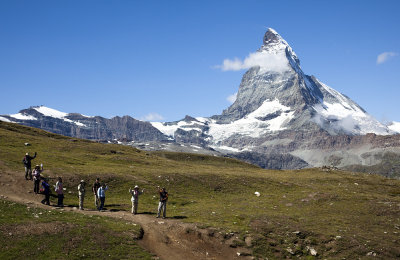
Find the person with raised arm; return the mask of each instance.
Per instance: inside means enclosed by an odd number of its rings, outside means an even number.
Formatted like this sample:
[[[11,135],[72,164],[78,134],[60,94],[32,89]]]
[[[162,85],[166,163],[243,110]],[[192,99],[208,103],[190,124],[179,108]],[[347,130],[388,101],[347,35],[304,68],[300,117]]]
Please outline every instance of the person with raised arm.
[[[137,214],[138,206],[139,195],[143,194],[144,190],[143,188],[141,192],[139,189],[139,186],[137,185],[136,184],[133,190],[130,187],[129,192],[131,193],[132,197],[131,196],[132,208],[132,214],[136,215]]]
[[[106,184],[102,184],[100,188],[98,190],[98,196],[100,200],[100,208],[99,206],[98,210],[101,211],[104,209],[105,199],[105,191],[108,190],[108,186]]]
[[[29,180],[33,180],[32,179],[31,160],[35,159],[37,155],[37,153],[35,152],[33,157],[28,154],[30,153],[27,152],[22,161],[24,165],[25,169],[25,178],[27,181],[29,176]]]

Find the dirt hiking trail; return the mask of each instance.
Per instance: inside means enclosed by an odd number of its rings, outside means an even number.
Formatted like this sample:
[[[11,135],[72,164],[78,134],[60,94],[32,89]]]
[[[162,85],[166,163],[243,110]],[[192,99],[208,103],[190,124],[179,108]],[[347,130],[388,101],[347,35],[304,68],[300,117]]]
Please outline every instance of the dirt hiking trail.
[[[248,255],[250,251],[246,248],[233,248],[229,246],[236,235],[229,239],[224,239],[223,235],[218,232],[214,229],[201,229],[194,224],[184,223],[175,219],[165,219],[157,218],[153,215],[142,214],[134,215],[126,211],[105,211],[101,212],[93,210],[79,210],[75,207],[70,207],[58,208],[41,204],[41,200],[45,196],[33,193],[33,182],[25,180],[23,169],[19,172],[6,171],[4,165],[0,160],[0,198],[28,205],[47,209],[56,210],[72,211],[87,215],[100,215],[114,218],[121,219],[141,225],[144,232],[142,238],[138,240],[138,244],[156,256],[156,259],[218,259],[254,259]],[[92,195],[90,192],[85,200],[87,204],[92,202]],[[51,182],[51,187],[55,184]]]

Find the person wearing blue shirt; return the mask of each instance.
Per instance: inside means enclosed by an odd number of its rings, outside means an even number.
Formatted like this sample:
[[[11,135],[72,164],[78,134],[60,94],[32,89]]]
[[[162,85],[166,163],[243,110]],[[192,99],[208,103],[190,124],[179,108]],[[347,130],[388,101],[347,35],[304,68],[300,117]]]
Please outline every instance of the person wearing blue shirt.
[[[45,197],[41,202],[41,203],[46,205],[50,205],[49,199],[50,197],[50,185],[48,183],[48,179],[46,178],[44,178],[42,182],[43,193]]]
[[[100,211],[104,209],[105,199],[105,191],[108,190],[108,186],[107,186],[104,184],[103,183],[99,189],[98,189],[97,193],[100,200],[100,207],[97,209]]]

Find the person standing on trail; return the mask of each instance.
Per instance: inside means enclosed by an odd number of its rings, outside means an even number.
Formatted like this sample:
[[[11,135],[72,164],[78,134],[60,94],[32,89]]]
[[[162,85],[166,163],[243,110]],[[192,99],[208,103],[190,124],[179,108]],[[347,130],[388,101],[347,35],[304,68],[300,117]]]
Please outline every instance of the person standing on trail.
[[[164,187],[161,189],[159,189],[160,201],[159,201],[157,217],[158,219],[160,216],[162,210],[163,213],[163,219],[166,218],[166,205],[168,198],[168,193]]]
[[[56,184],[55,189],[56,192],[58,197],[58,201],[57,205],[58,207],[62,207],[64,206],[63,203],[64,196],[63,191],[63,187],[62,178],[60,177],[58,177],[58,180]]]
[[[80,210],[84,210],[83,206],[84,202],[85,190],[85,184],[86,184],[84,180],[81,180],[79,185],[78,186],[79,203],[79,208]]]
[[[100,211],[104,209],[105,199],[105,191],[108,190],[108,186],[104,184],[102,184],[100,188],[99,187],[97,194],[98,192],[98,196],[100,200],[100,207],[97,209]]]
[[[36,165],[34,170],[33,171],[34,190],[34,193],[37,194],[38,194],[40,190],[39,186],[41,178],[41,173],[43,170],[43,164],[41,168],[39,165]]]
[[[25,179],[28,180],[28,176],[29,174],[29,179],[32,180],[32,175],[31,164],[31,160],[35,159],[37,154],[36,151],[33,157],[28,154],[30,153],[26,153],[26,154],[22,161],[24,165],[25,169]]]
[[[101,185],[100,183],[100,179],[98,178],[96,178],[96,180],[92,187],[92,192],[94,193],[95,205],[96,208],[99,208],[99,198],[97,194],[97,192]]]
[[[48,178],[44,178],[42,182],[43,193],[45,197],[44,198],[41,202],[41,203],[46,205],[50,205],[50,200],[49,202],[50,194],[50,185],[48,183]]]
[[[138,206],[139,195],[143,194],[144,190],[144,189],[141,191],[139,191],[139,186],[137,185],[136,184],[133,190],[130,187],[129,192],[132,196],[131,200],[132,204],[132,214],[136,215],[137,214]]]

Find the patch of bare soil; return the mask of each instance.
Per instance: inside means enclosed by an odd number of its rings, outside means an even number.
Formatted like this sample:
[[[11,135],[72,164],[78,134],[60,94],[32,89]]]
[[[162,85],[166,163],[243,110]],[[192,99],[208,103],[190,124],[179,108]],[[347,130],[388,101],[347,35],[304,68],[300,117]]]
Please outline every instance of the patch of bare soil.
[[[3,233],[5,235],[9,235],[11,234],[16,236],[21,235],[29,234],[33,235],[50,234],[56,234],[64,232],[66,230],[73,228],[74,225],[60,222],[39,223],[35,222],[30,222],[32,223],[20,224],[16,224],[4,226],[0,227],[0,233]]]
[[[175,219],[158,219],[153,216],[143,214],[133,215],[124,211],[113,212],[109,211],[100,212],[91,210],[79,211],[73,208],[66,207],[62,210],[71,211],[75,211],[87,215],[102,215],[134,222],[142,226],[143,230],[143,236],[138,242],[138,244],[161,259],[219,259],[223,260],[228,259],[252,259],[249,256],[249,249],[242,247],[232,247],[235,236],[228,239],[212,229],[202,229],[193,224],[187,223],[183,223]],[[1,198],[25,204],[33,205],[48,209],[53,207],[40,204],[43,195],[37,195],[33,193],[33,181],[25,181],[23,169],[19,172],[13,172],[4,170],[4,165],[0,160],[0,196]],[[27,226],[13,227],[13,232],[17,233],[20,232],[58,232],[58,230],[57,223],[42,223],[37,226]],[[1,229],[1,233],[5,232]]]

